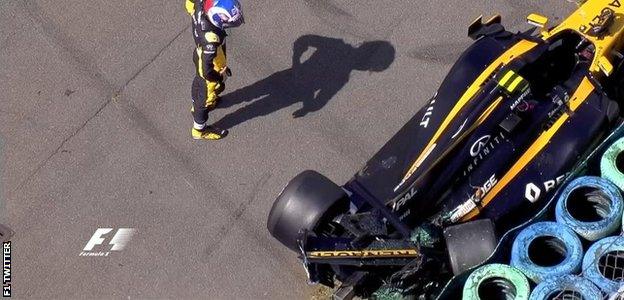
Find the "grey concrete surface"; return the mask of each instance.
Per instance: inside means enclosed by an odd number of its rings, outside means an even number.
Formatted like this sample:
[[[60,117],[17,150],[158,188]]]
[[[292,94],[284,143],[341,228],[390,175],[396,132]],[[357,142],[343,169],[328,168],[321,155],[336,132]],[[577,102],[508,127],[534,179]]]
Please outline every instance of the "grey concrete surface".
[[[221,299],[307,299],[317,288],[306,286],[305,275],[294,254],[279,245],[266,231],[266,217],[275,197],[290,178],[305,169],[316,169],[339,183],[345,182],[432,95],[454,60],[469,43],[465,27],[479,14],[502,13],[505,24],[514,29],[525,29],[524,15],[538,10],[555,20],[575,8],[565,0],[549,1],[362,1],[344,0],[244,1],[247,25],[231,31],[228,46],[234,77],[229,80],[223,108],[211,113],[211,120],[232,126],[230,136],[219,142],[196,143],[189,138],[192,39],[182,1],[153,0],[147,1],[13,0],[0,2],[0,134],[4,141],[2,188],[6,202],[3,221],[17,232],[13,240],[13,292],[17,298],[198,298]],[[317,68],[291,69],[293,42],[308,34],[337,39],[355,47],[366,41],[387,41],[397,51],[391,66],[382,72],[352,70],[336,52],[337,40],[327,40],[326,48],[306,52],[305,57],[316,57],[321,62]],[[78,257],[82,249],[98,227],[130,227],[138,230],[125,249],[108,257]],[[307,94],[325,93],[332,97],[323,108],[298,119],[291,117]],[[347,80],[336,87],[336,79]]]

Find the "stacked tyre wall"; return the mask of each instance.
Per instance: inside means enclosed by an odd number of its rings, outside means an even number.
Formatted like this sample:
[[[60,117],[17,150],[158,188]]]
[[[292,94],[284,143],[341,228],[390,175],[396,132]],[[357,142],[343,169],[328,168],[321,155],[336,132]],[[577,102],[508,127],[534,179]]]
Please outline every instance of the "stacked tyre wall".
[[[624,198],[624,126],[620,126],[584,159],[580,161],[542,211],[525,223],[505,233],[492,256],[480,265],[454,277],[447,285],[439,298],[444,299],[558,299],[624,299],[624,237],[623,230]]]

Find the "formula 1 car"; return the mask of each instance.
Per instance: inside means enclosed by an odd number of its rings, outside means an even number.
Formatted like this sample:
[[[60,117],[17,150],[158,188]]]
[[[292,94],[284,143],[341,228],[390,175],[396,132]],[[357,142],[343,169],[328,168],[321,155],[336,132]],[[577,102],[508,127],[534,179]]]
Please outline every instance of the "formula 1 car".
[[[454,275],[460,274],[485,260],[497,245],[497,237],[534,215],[564,179],[575,163],[595,147],[622,120],[619,105],[624,99],[624,57],[621,52],[624,40],[624,3],[619,0],[588,0],[558,26],[548,27],[546,18],[536,14],[529,15],[528,22],[536,27],[526,32],[511,33],[501,25],[501,16],[496,16],[484,22],[480,16],[468,29],[468,35],[476,41],[458,59],[436,93],[420,111],[346,184],[340,187],[315,171],[305,171],[291,180],[275,201],[268,219],[268,230],[281,243],[299,254],[310,281],[333,287],[338,280],[341,284],[333,296],[344,299],[354,295],[365,297],[382,286],[389,286],[420,299],[429,299],[438,296],[442,286]]]

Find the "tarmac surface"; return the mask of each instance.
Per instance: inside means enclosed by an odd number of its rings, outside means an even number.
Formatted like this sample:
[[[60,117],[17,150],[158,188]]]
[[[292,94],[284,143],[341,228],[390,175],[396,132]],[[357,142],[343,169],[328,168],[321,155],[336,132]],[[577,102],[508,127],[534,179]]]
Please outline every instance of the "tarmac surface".
[[[212,121],[231,129],[228,138],[217,142],[191,141],[190,88],[193,75],[191,23],[183,8],[183,1],[157,0],[143,1],[13,0],[0,2],[0,134],[5,141],[2,156],[2,221],[17,232],[12,241],[12,291],[17,298],[184,298],[237,299],[308,299],[318,287],[308,286],[297,256],[275,241],[266,230],[266,218],[277,193],[294,176],[304,169],[314,169],[343,184],[430,98],[456,58],[471,41],[466,36],[467,26],[476,16],[502,13],[504,25],[516,31],[530,28],[523,23],[527,13],[540,12],[557,22],[576,6],[563,0],[551,1],[361,1],[345,0],[243,1],[246,25],[231,31],[228,41],[229,61],[234,74],[227,83],[223,106],[210,115]],[[137,230],[122,251],[112,251],[108,257],[79,256],[97,228],[133,228]],[[108,251],[112,232],[94,250]],[[294,44],[305,52],[293,57]]]

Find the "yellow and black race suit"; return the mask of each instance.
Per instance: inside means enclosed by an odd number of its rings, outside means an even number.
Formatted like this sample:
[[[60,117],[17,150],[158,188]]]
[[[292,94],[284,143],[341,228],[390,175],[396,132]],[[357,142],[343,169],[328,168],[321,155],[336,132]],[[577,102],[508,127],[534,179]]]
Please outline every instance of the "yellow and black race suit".
[[[208,116],[208,112],[216,106],[216,102],[219,95],[224,89],[223,75],[227,72],[227,64],[225,39],[227,35],[224,30],[215,26],[206,20],[200,21],[199,18],[205,18],[202,14],[203,0],[186,0],[185,6],[187,11],[193,20],[192,30],[196,46],[193,55],[193,59],[196,70],[196,74],[192,84],[191,92],[193,101],[193,116],[196,123],[201,124],[206,123]]]

